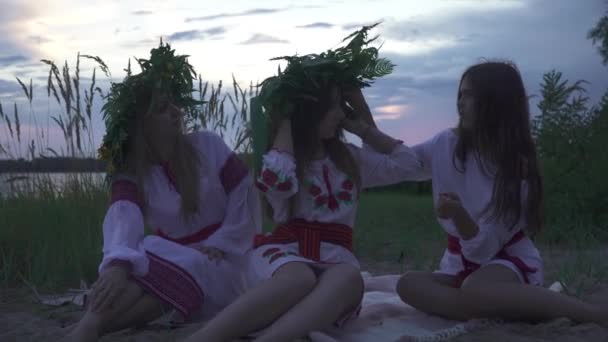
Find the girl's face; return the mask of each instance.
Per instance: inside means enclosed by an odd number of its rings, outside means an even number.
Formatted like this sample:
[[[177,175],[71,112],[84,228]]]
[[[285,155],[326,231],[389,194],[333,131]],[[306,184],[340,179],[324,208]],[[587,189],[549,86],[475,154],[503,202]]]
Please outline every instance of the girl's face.
[[[465,129],[469,130],[473,128],[473,124],[475,119],[475,99],[473,95],[473,88],[469,77],[465,76],[462,80],[458,93],[457,107],[460,119],[460,126]]]
[[[327,112],[321,121],[319,125],[319,135],[322,140],[330,139],[336,136],[336,132],[340,126],[341,122],[345,119],[345,114],[342,108],[341,103],[341,98],[340,93],[337,87],[333,87],[331,90],[331,104]]]
[[[172,104],[160,107],[158,111],[153,111],[146,117],[144,125],[144,133],[152,150],[154,157],[163,161],[168,160],[174,148],[176,139],[181,132],[182,114],[181,110]]]

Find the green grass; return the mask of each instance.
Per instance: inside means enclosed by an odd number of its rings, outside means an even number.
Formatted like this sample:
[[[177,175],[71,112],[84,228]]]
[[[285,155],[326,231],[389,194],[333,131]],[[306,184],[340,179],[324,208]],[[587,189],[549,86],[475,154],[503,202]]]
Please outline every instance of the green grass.
[[[0,287],[18,287],[25,283],[48,289],[58,289],[77,286],[81,279],[91,282],[95,279],[101,256],[102,236],[101,228],[108,202],[107,193],[103,190],[92,188],[85,191],[68,191],[59,196],[50,191],[44,195],[36,197],[22,196],[11,199],[0,199]],[[431,197],[426,195],[412,195],[395,192],[371,192],[362,194],[355,230],[355,249],[357,256],[363,260],[370,260],[396,264],[406,264],[409,269],[428,269],[436,267],[445,243],[445,235],[434,217]],[[592,255],[584,253],[586,249],[598,249],[601,243],[585,232],[584,227],[580,226],[571,229],[559,228],[551,234],[567,234],[567,238],[578,236],[573,245],[550,245],[573,252],[571,256],[552,268],[556,278],[562,279],[573,286],[570,290],[577,293],[601,280],[606,280],[608,272],[607,264],[594,260]],[[581,275],[590,279],[586,284],[574,281]],[[541,239],[542,248],[549,246]]]
[[[355,226],[355,251],[359,258],[392,262],[406,262],[415,268],[427,268],[429,262],[433,263],[441,255],[436,255],[438,250],[444,244],[445,236],[434,216],[431,196],[419,196],[393,192],[371,192],[362,194]]]
[[[97,267],[101,256],[101,225],[107,206],[107,196],[105,191],[99,191],[67,193],[62,197],[51,196],[38,198],[24,197],[0,200],[0,282],[5,287],[14,286],[25,281],[38,286],[53,288],[78,285],[80,279],[95,279]]]

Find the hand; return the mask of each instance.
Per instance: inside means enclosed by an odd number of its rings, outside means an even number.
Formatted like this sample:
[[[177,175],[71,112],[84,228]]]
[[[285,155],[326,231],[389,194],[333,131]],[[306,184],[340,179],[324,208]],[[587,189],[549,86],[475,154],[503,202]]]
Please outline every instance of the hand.
[[[353,119],[345,118],[341,123],[341,127],[347,131],[358,136],[362,138],[371,127],[361,118]]]
[[[457,194],[453,193],[440,193],[439,198],[436,204],[436,213],[439,218],[444,219],[452,219],[458,215],[465,211]]]
[[[207,255],[210,261],[216,261],[216,265],[221,260],[224,258],[224,252],[214,247],[204,247],[200,249],[201,253],[202,253]]]
[[[342,96],[344,100],[345,100],[357,111],[363,106],[367,106],[365,98],[360,88],[356,87],[351,87],[343,90]]]
[[[352,107],[354,115],[350,115],[347,117],[356,118],[361,118],[369,125],[373,127],[377,127],[369,107],[362,92],[360,88],[348,88],[343,91],[343,99]]]
[[[104,270],[100,275],[97,281],[92,286],[90,306],[92,311],[97,313],[108,310],[116,299],[123,291],[127,284],[128,271],[124,267],[118,266],[111,266]]]

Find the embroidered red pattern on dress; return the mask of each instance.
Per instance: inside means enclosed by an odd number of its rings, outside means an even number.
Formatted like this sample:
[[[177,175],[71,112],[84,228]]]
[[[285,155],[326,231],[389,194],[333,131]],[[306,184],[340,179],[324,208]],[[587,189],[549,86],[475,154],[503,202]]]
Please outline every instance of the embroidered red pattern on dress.
[[[137,205],[140,209],[144,206],[139,197],[137,186],[134,182],[127,180],[118,180],[113,182],[111,188],[110,205],[118,201],[124,200],[125,201],[129,201]]]
[[[293,189],[293,185],[292,180],[287,176],[276,172],[270,169],[265,167],[256,181],[256,185],[260,191],[265,192],[269,191],[271,189],[275,189],[282,192],[287,192]]]
[[[147,274],[142,277],[136,275],[134,278],[138,283],[159,298],[172,306],[184,316],[185,320],[189,320],[192,314],[199,310],[203,303],[204,297],[203,291],[190,274],[175,264],[152,253],[147,251],[146,253],[149,259],[149,270]]]
[[[313,180],[308,180],[308,193],[313,197],[314,205],[314,209],[317,210],[326,208],[332,211],[339,209],[342,203],[347,206],[352,204],[355,199],[352,193],[355,184],[349,178],[340,183],[341,188],[334,191],[329,177],[329,169],[327,165],[323,165],[323,180],[326,193],[324,193],[320,185],[315,184]]]
[[[512,262],[521,273],[526,284],[531,284],[528,275],[537,272],[537,269],[529,266],[518,257],[510,255],[506,252],[506,248],[520,241],[525,237],[525,233],[522,231],[518,231],[503,247],[496,255],[493,259],[500,259]],[[482,266],[465,258],[462,252],[459,238],[448,234],[448,251],[453,254],[461,256],[463,266],[463,270],[457,274],[458,277],[456,287],[461,287],[463,280]]]
[[[327,165],[323,165],[323,176],[327,190],[327,191],[329,195],[327,204],[329,209],[332,211],[336,211],[339,207],[339,204],[336,198],[333,193],[331,185],[329,178],[329,170]]]
[[[246,165],[238,157],[234,152],[228,158],[220,171],[220,180],[223,186],[225,193],[228,194],[238,186],[241,182],[247,175],[249,171]]]

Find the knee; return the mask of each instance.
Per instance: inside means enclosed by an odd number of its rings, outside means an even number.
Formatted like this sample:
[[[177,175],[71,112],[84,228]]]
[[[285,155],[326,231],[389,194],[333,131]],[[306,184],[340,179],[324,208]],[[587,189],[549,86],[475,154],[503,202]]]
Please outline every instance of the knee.
[[[473,273],[464,279],[461,284],[460,289],[462,292],[467,293],[477,293],[482,289],[487,286],[487,284],[482,278],[477,276]]]
[[[352,289],[352,292],[359,296],[364,289],[364,282],[359,269],[352,265],[348,264],[340,264],[335,266],[334,266],[339,274],[342,283],[344,288]]]
[[[273,276],[273,278],[277,278],[284,279],[291,291],[295,291],[304,295],[312,291],[316,285],[317,281],[317,277],[309,265],[299,262],[290,262],[280,267]]]
[[[421,273],[417,272],[407,272],[398,279],[396,286],[396,291],[400,298],[406,303],[411,301],[412,297],[416,296],[418,287],[421,282],[423,277]]]

